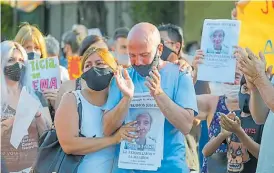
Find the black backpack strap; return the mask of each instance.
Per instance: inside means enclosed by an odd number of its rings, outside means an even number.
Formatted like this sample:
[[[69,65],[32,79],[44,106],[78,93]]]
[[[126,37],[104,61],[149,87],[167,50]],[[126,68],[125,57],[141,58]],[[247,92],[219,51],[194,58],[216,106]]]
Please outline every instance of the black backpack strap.
[[[74,95],[76,98],[77,105],[77,109],[79,117],[79,132],[80,136],[85,136],[83,135],[82,135],[81,131],[82,121],[82,103],[78,93],[76,92],[78,91],[73,91],[70,93],[74,94]]]

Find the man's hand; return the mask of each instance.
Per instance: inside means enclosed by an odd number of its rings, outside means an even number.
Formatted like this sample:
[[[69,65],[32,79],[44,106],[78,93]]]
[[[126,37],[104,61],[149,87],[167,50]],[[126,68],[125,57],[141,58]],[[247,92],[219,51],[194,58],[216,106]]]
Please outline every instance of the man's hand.
[[[161,77],[159,73],[159,72],[156,67],[153,67],[153,69],[146,78],[147,82],[146,80],[145,85],[149,88],[151,96],[153,96],[153,97],[161,94],[164,93],[161,87]]]
[[[221,117],[221,127],[226,130],[233,133],[237,134],[241,129],[241,122],[239,118],[233,113],[229,113],[231,114],[225,115],[223,114]]]
[[[198,68],[199,64],[203,64],[204,57],[204,53],[203,50],[199,50],[201,49],[197,50],[196,51],[193,62],[192,61],[192,65],[194,69],[194,71],[198,72]]]
[[[249,82],[250,81],[254,84],[257,78],[264,77],[265,75],[266,61],[264,55],[260,52],[258,58],[249,48],[245,48],[246,52],[249,55],[247,56],[239,56],[238,58],[239,64],[240,62],[239,68],[243,73]]]
[[[132,98],[134,94],[134,85],[131,78],[130,77],[126,69],[124,69],[121,67],[119,67],[117,71],[116,71],[114,76],[116,80],[117,84],[118,87],[125,97],[127,97]],[[123,78],[122,71],[124,75],[124,76]]]

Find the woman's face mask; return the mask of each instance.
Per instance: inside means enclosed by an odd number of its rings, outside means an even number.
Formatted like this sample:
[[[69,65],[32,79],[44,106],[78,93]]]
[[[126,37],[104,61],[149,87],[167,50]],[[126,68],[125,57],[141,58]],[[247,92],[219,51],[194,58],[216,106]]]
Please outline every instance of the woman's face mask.
[[[39,59],[41,58],[41,54],[40,54],[36,52],[29,52],[28,54],[27,52],[28,58],[28,60],[32,60]]]
[[[109,86],[111,80],[114,74],[111,68],[103,68],[93,67],[87,71],[86,72],[82,74],[82,78],[86,81],[87,86],[91,89],[95,91],[101,91],[105,89]]]
[[[16,82],[20,81],[20,79],[24,71],[25,67],[24,65],[18,62],[15,63],[15,64],[4,67],[4,75],[9,79]]]

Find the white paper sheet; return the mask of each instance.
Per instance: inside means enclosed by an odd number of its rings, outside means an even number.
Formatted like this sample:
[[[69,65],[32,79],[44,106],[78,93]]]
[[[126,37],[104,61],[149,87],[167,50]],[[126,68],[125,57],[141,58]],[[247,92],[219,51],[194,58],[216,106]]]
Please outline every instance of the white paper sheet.
[[[237,46],[238,44],[240,29],[240,21],[236,20],[227,20],[223,19],[217,20],[205,19],[204,23],[201,44],[201,48],[204,52],[205,56],[204,57],[204,63],[199,65],[198,76],[198,80],[204,81],[219,82],[234,82],[235,80],[236,60],[233,54],[235,49],[234,46]]]
[[[21,92],[19,101],[17,106],[15,118],[13,126],[12,131],[10,142],[13,146],[17,149],[22,140],[24,136],[28,134],[28,129],[30,125],[33,120],[35,115],[38,111],[40,104],[40,102],[27,92],[25,87],[23,87]]]
[[[155,171],[161,166],[161,162],[163,158],[164,126],[165,117],[164,116],[159,109],[153,97],[151,97],[149,93],[135,93],[134,97],[130,105],[129,113],[126,119],[126,123],[131,122],[136,120],[138,122],[137,125],[140,131],[136,133],[140,138],[133,143],[122,141],[120,148],[120,152],[119,156],[118,167],[123,169],[144,170],[148,170]],[[145,139],[145,144],[139,141],[141,139]]]

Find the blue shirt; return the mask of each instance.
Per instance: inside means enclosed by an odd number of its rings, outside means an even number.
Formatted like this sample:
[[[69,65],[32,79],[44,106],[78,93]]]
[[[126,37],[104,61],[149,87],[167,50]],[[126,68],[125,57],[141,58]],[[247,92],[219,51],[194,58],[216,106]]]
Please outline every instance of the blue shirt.
[[[197,104],[195,92],[193,84],[192,77],[184,72],[179,72],[179,66],[169,63],[160,70],[161,80],[161,86],[163,90],[171,100],[181,107],[190,109],[194,110],[195,115],[197,115]],[[161,167],[155,172],[160,173],[164,173],[168,172],[177,173],[188,173],[189,170],[186,164],[185,157],[184,135],[177,129],[166,119],[164,126],[164,158],[162,161]],[[122,98],[122,94],[119,89],[117,85],[115,80],[112,80],[108,99],[104,109],[109,110],[113,109],[119,102]],[[140,93],[149,92],[149,89],[145,86],[144,82],[146,81],[144,77],[140,76],[132,67],[128,71],[131,78],[134,84],[135,88],[135,93]],[[118,166],[118,161],[120,145],[117,145],[116,156],[114,163],[113,173],[129,173],[131,170],[119,169]],[[150,171],[134,171],[137,172],[144,172],[148,173]]]

